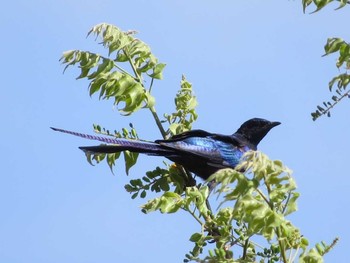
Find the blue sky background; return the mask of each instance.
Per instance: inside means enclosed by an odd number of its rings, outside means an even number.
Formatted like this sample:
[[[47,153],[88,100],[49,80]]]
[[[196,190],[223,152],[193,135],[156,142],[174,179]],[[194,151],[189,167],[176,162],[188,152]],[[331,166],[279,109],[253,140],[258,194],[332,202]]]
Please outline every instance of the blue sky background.
[[[58,60],[64,50],[77,49],[105,52],[91,37],[86,40],[86,34],[91,27],[101,22],[113,23],[124,30],[133,29],[140,31],[138,37],[149,44],[161,62],[167,63],[163,81],[156,82],[154,88],[158,113],[173,112],[173,100],[183,73],[192,83],[199,102],[198,110],[199,118],[194,127],[210,131],[231,134],[248,118],[259,117],[283,122],[260,143],[260,149],[274,159],[280,159],[293,170],[300,191],[299,211],[290,217],[312,244],[322,240],[330,242],[338,235],[341,240],[334,250],[325,257],[326,262],[347,262],[350,244],[348,191],[350,187],[349,172],[349,105],[346,100],[334,110],[332,118],[322,118],[316,122],[311,121],[310,112],[321,102],[329,98],[327,82],[339,72],[335,67],[335,56],[321,58],[327,37],[339,36],[349,41],[349,8],[334,12],[335,4],[316,14],[303,14],[300,1],[228,1],[108,1],[72,1],[5,1],[0,11],[1,33],[1,89],[0,100],[1,124],[0,159],[2,165],[0,191],[0,262],[14,263],[21,262],[72,262],[76,263],[113,262],[180,262],[191,247],[189,236],[200,229],[187,214],[165,215],[158,213],[144,215],[138,207],[146,200],[132,200],[123,187],[130,179],[143,176],[145,171],[161,164],[162,158],[142,157],[129,176],[125,176],[123,163],[119,161],[113,177],[105,163],[94,167],[88,164],[78,146],[95,144],[90,141],[53,132],[49,126],[91,133],[93,122],[110,129],[119,129],[133,122],[142,138],[152,140],[160,137],[149,112],[141,111],[130,118],[120,116],[110,102],[88,97],[87,81],[76,81],[77,69],[70,69],[63,75],[63,67]]]

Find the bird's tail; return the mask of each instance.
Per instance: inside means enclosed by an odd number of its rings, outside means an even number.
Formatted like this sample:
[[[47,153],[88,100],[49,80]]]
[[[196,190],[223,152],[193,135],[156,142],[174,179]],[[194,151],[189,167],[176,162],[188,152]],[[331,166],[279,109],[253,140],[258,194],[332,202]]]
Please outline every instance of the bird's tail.
[[[100,153],[113,153],[127,150],[132,152],[145,153],[151,155],[165,155],[172,150],[167,149],[156,143],[137,140],[133,140],[120,138],[110,138],[99,136],[85,134],[52,127],[50,128],[56,131],[61,132],[69,134],[87,139],[100,141],[111,145],[88,146],[84,147],[78,147],[85,152]]]

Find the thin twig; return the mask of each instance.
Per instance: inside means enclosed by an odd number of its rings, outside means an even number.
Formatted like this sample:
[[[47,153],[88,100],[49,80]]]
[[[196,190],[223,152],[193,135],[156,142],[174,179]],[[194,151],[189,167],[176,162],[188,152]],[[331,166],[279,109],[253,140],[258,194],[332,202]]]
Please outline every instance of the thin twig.
[[[136,78],[122,68],[114,61],[113,62],[115,67],[121,71],[122,73],[127,75],[131,77],[136,80],[138,80]]]
[[[266,196],[262,193],[260,189],[256,188],[256,189],[259,194],[265,201],[270,207],[271,209],[271,205],[269,201]]]
[[[294,262],[296,257],[297,257],[300,247],[299,245],[295,251],[294,255],[291,257],[289,262]],[[290,251],[290,255],[292,255],[292,251]]]
[[[126,49],[125,47],[123,50],[123,51],[129,62],[137,80],[141,83],[142,86],[144,86],[143,84],[143,80],[141,75],[137,72],[137,68],[136,70],[134,63],[133,65],[133,62]]]
[[[189,212],[199,224],[200,224],[203,228],[204,224],[194,212],[193,213],[189,207],[185,207],[187,208],[181,208],[184,210]]]
[[[284,263],[288,263],[288,262],[285,249],[284,243],[281,239],[282,234],[281,233],[281,228],[279,227],[276,228],[276,233],[278,240],[278,241],[280,248],[280,252]]]
[[[322,116],[323,115],[329,114],[327,113],[330,112],[331,109],[337,105],[340,101],[346,97],[349,97],[350,95],[350,90],[345,93],[338,99],[332,104],[328,107],[327,107],[325,111],[321,112]]]
[[[153,84],[154,83],[154,79],[152,76],[150,85],[149,89],[149,93],[151,93]]]
[[[289,192],[288,195],[286,202],[282,210],[282,214],[284,214],[288,206],[288,204],[290,200],[291,196],[291,192]]]
[[[156,123],[156,124],[162,135],[163,139],[166,139],[166,132],[163,127],[161,122],[157,114],[154,106],[150,108],[149,108]]]
[[[339,237],[336,237],[330,245],[324,250],[323,255],[327,254],[330,250],[334,248],[334,247],[337,243],[339,241]]]
[[[280,249],[280,254],[281,252],[282,259],[284,263],[288,263],[288,262],[285,249],[285,245],[282,239],[281,238],[282,234],[281,231],[281,227],[276,227],[276,230],[275,230],[277,237]],[[264,179],[268,194],[270,197],[271,190],[270,186],[266,181],[266,177],[264,174]],[[270,205],[271,210],[275,211],[275,209],[272,203],[268,201],[269,207]]]
[[[249,238],[247,238],[244,245],[243,251],[242,260],[245,260],[247,253],[249,242]]]

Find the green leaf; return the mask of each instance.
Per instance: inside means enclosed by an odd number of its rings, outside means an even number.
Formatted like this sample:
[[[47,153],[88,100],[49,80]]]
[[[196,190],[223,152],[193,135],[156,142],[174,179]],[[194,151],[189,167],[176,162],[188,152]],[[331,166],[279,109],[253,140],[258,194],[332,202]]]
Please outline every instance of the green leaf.
[[[147,193],[146,192],[144,189],[141,193],[140,197],[143,198],[145,198]]]
[[[301,254],[301,256],[299,258],[299,262],[302,263],[324,263],[323,258],[314,248],[312,249],[306,253]]]
[[[149,201],[144,205],[142,207],[142,212],[147,213],[158,210],[162,213],[174,213],[180,209],[183,203],[182,200],[181,196],[173,192],[165,192],[161,197],[153,199]]]
[[[195,233],[190,237],[190,241],[192,242],[196,242],[200,241],[203,237],[204,236],[200,233]]]
[[[115,164],[115,162],[120,156],[120,151],[119,153],[107,154],[107,163],[112,173],[113,173],[113,168]]]
[[[345,44],[344,40],[340,38],[328,38],[327,42],[324,48],[325,51],[325,55],[323,56],[339,51],[339,50],[343,44]]]
[[[347,4],[348,4],[350,3],[346,0],[339,0],[340,4],[338,8],[334,9],[337,10],[338,10],[342,8]]]
[[[303,7],[303,11],[305,14],[306,8],[306,7],[310,5],[312,2],[312,0],[302,0]]]
[[[137,160],[139,154],[137,153],[133,153],[128,151],[124,151],[123,154],[124,154],[125,164],[125,170],[127,175],[129,175],[129,172],[130,168],[136,164]]]
[[[166,64],[160,63],[156,65],[153,69],[153,73],[149,75],[151,77],[157,79],[162,79],[163,77],[162,73],[164,68],[165,68]]]
[[[299,198],[300,194],[295,192],[290,195],[292,195],[287,204],[285,213],[283,214],[288,215],[292,213],[298,209],[296,201]]]

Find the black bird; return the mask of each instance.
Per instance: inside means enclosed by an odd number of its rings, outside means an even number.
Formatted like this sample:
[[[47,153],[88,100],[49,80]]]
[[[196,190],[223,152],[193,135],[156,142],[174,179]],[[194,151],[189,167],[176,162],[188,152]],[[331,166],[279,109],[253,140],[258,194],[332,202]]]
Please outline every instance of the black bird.
[[[211,175],[217,171],[224,168],[235,168],[244,153],[250,150],[256,150],[259,143],[272,128],[280,124],[280,122],[271,122],[264,119],[254,118],[243,123],[239,129],[233,135],[225,135],[212,133],[202,130],[192,130],[176,135],[169,139],[165,140],[157,140],[154,142],[116,138],[108,138],[78,133],[60,129],[52,128],[54,130],[89,139],[101,141],[110,144],[96,146],[78,147],[85,152],[98,153],[113,153],[127,150],[131,152],[143,153],[156,156],[163,156],[176,163],[181,165],[187,170],[195,174],[205,180]]]

